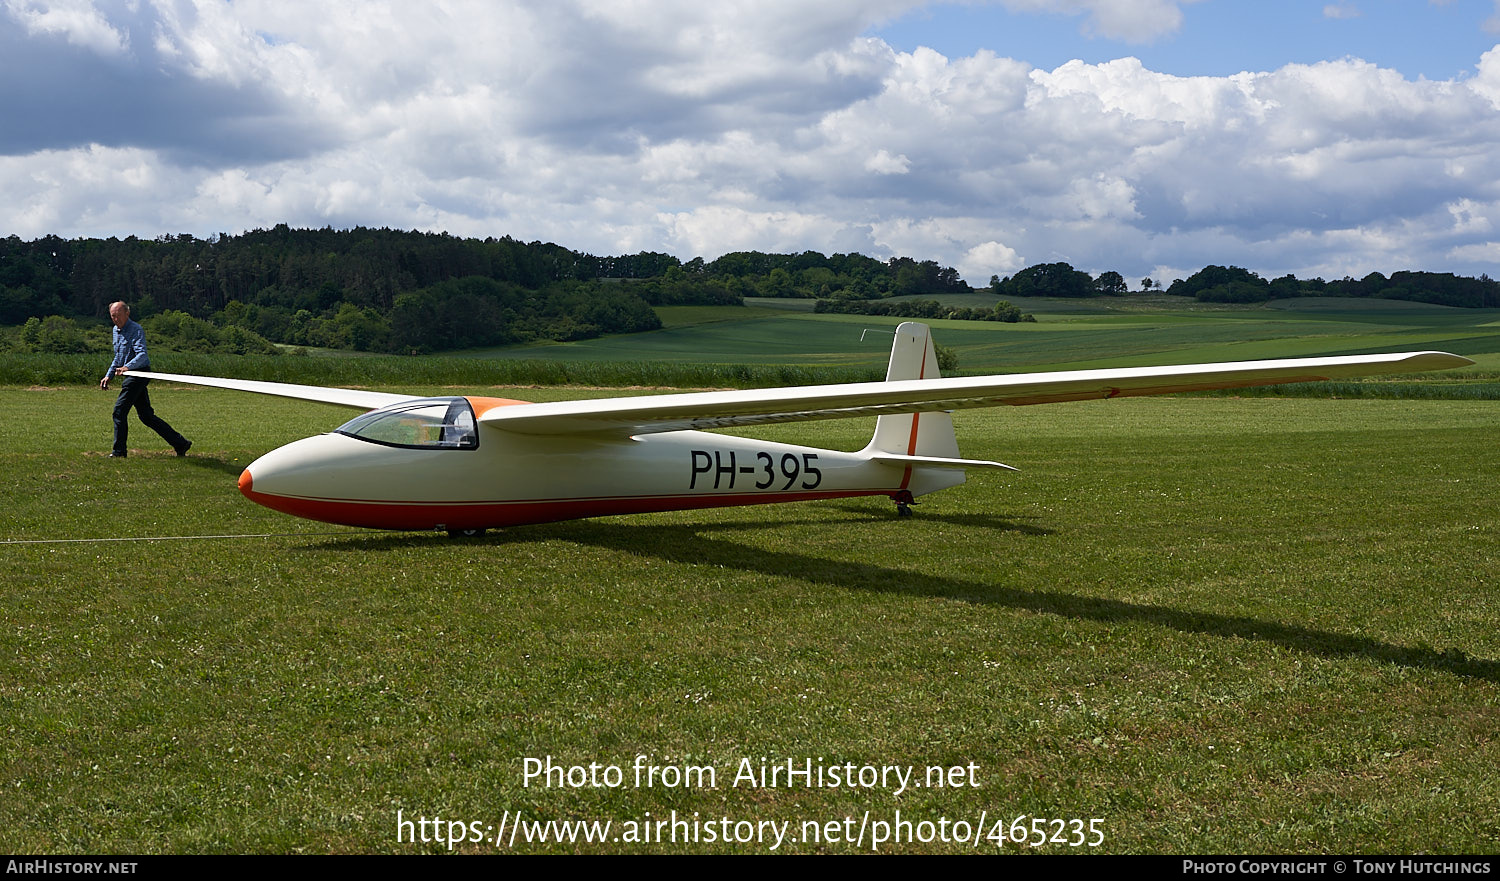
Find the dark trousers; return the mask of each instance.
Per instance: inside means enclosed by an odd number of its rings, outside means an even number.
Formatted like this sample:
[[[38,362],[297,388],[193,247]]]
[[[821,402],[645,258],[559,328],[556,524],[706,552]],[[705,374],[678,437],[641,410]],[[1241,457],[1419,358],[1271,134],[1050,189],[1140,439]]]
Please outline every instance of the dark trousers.
[[[114,452],[123,454],[127,451],[128,417],[130,409],[134,407],[138,417],[143,424],[152,429],[176,450],[184,446],[189,442],[164,420],[156,416],[150,402],[147,389],[150,379],[123,377],[120,392],[113,410],[114,432]]]

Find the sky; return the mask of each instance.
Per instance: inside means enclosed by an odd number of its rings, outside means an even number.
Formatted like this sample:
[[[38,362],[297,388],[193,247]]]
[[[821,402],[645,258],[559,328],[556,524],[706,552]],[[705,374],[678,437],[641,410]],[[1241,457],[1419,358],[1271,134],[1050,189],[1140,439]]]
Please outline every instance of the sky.
[[[1169,283],[1209,264],[1241,265],[1263,275],[1336,278],[1410,269],[1500,276],[1500,0],[999,0],[950,4],[902,0],[397,0],[0,0],[0,235],[84,237],[230,234],[261,227],[386,227],[546,241],[601,255],[656,251],[710,260],[732,250],[848,252],[938,260],[977,285],[1044,261]]]

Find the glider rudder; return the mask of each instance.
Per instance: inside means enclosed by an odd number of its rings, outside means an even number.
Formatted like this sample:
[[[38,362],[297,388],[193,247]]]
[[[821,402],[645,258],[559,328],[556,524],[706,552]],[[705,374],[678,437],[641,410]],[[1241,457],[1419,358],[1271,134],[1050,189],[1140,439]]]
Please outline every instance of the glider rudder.
[[[959,459],[959,451],[952,419],[948,412],[925,413],[878,415],[873,437],[864,452],[874,459],[904,465],[898,501],[964,483],[963,471],[952,468],[917,468],[912,460],[898,461],[907,457],[930,457],[949,460]],[[904,322],[896,329],[885,381],[937,379],[940,375],[935,348],[928,325],[916,322]]]
[[[959,451],[951,416],[945,412],[929,412],[917,414],[896,414],[878,416],[873,437],[866,451],[911,456],[927,456],[945,458],[959,458]],[[940,375],[935,348],[928,325],[905,321],[896,330],[886,377],[887,382],[907,380],[938,379]]]

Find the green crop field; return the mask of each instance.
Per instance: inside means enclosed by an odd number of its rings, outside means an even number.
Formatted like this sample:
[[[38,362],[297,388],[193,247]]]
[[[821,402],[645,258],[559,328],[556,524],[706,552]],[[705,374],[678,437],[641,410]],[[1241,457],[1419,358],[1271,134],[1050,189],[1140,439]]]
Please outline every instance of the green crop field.
[[[662,330],[562,344],[532,345],[421,356],[280,357],[161,353],[154,362],[160,370],[321,385],[540,385],[746,387],[874,380],[883,377],[891,333],[901,318],[813,314],[808,300],[756,300],[746,307],[661,307]],[[1500,400],[1500,310],[1470,310],[1394,301],[1311,298],[1250,307],[1194,303],[1178,297],[1138,296],[1080,301],[1032,299],[1022,305],[1037,314],[1037,323],[1010,324],[966,321],[932,321],[936,341],[957,355],[960,373],[971,374],[1260,359],[1439,349],[1466,355],[1477,362],[1474,368],[1423,377],[1421,396]],[[11,354],[0,360],[0,385],[88,384],[101,369],[99,356]],[[1406,396],[1389,378],[1357,386],[1315,389],[1311,394]],[[942,298],[987,307],[995,298],[976,294]]]
[[[1500,352],[1500,311],[1464,309],[1403,302],[1317,298],[1277,302],[1257,307],[1198,304],[1175,297],[1156,296],[1082,301],[1034,300],[1016,303],[1037,316],[1037,322],[1016,324],[961,321],[931,321],[937,342],[956,351],[962,371],[976,373],[1298,357],[1435,348],[1469,356]],[[761,299],[746,307],[669,307],[660,309],[665,327],[659,331],[576,342],[484,351],[475,355],[513,359],[771,364],[880,368],[890,345],[885,334],[902,319],[860,315],[819,315],[806,311],[806,300],[776,301]],[[956,305],[993,305],[994,296],[945,297]]]
[[[956,417],[964,454],[1018,465],[1020,474],[978,474],[897,520],[888,501],[817,503],[600,519],[504,530],[470,542],[429,534],[363,532],[290,519],[247,502],[234,487],[244,464],[278,445],[338,425],[349,410],[158,384],[156,407],[196,443],[182,460],[137,425],[131,459],[108,460],[110,394],[83,388],[0,388],[0,726],[0,849],[9,852],[447,852],[569,852],[871,852],[887,852],[1500,853],[1500,456],[1495,402],[1211,397],[1133,399],[967,412]],[[1129,350],[1121,327],[1086,316],[1019,328],[937,327],[938,339],[977,353],[1087,363],[1092,338]],[[1275,337],[1276,312],[1218,319],[1248,330],[1232,348],[1270,355],[1273,340],[1306,340],[1302,355],[1412,335],[1484,336],[1469,323],[1339,314],[1325,333]],[[865,421],[768,427],[765,438],[848,449],[865,443]],[[920,788],[889,777],[854,786],[784,784],[807,763],[824,770],[915,768]],[[804,316],[797,344],[836,354],[870,320]],[[1164,317],[1137,331],[1194,352],[1218,325]],[[784,317],[770,314],[742,328],[771,361]],[[599,822],[570,843],[526,841],[572,821]],[[703,351],[735,352],[742,338],[718,321]],[[630,344],[673,358],[671,330]],[[512,393],[534,399],[602,393],[546,388]],[[605,342],[559,348],[610,354]],[[525,776],[549,760],[556,776]]]

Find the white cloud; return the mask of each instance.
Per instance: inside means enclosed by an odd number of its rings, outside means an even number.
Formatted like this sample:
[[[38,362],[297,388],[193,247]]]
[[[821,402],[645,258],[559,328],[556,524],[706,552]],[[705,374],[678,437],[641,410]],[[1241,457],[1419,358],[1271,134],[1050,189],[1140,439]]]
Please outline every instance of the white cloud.
[[[997,241],[987,241],[970,248],[955,266],[966,279],[976,286],[981,286],[986,283],[989,276],[998,275],[1003,277],[1025,267],[1026,263],[1015,250]]]
[[[880,149],[864,163],[864,169],[881,175],[896,174],[906,174],[910,169],[910,161],[906,155],[900,154],[893,156],[884,149]]]
[[[1085,16],[1084,33],[1135,43],[1146,43],[1179,30],[1182,20],[1182,6],[1199,0],[1001,0],[1002,5],[1015,11],[1042,12]]]
[[[1323,17],[1336,20],[1357,18],[1361,16],[1361,11],[1352,3],[1345,2],[1324,5],[1322,12]]]
[[[5,0],[5,9],[32,35],[60,35],[70,44],[107,56],[121,55],[129,50],[129,41],[126,34],[114,28],[90,0]]]
[[[661,215],[658,219],[666,225],[670,240],[692,253],[711,259],[728,252],[743,250],[766,250],[774,252],[798,252],[811,249],[832,252],[842,250],[832,243],[838,240],[839,222],[829,217],[790,211],[749,211],[729,206],[711,206],[692,211]]]
[[[1495,229],[1490,216],[1496,214],[1496,206],[1492,204],[1484,204],[1468,198],[1462,198],[1446,206],[1453,221],[1453,229],[1456,233],[1487,235]]]
[[[1454,261],[1465,263],[1492,264],[1500,264],[1500,242],[1491,241],[1468,245],[1463,245],[1455,247],[1448,251],[1445,256]]]
[[[1500,45],[1483,54],[1476,67],[1478,72],[1476,76],[1466,81],[1466,85],[1476,94],[1486,99],[1494,110],[1500,110]]]
[[[860,34],[914,6],[917,0],[797,2],[447,0],[419,6],[370,0],[329,0],[316,8],[265,0],[156,2],[100,7],[8,0],[0,12],[25,26],[1,46],[54,75],[28,93],[0,90],[1,232],[26,236],[203,233],[276,225],[388,226],[548,240],[600,254],[664,249],[685,258],[745,249],[901,254],[956,266],[976,285],[1034,262],[1066,261],[1094,273],[1108,269],[1170,281],[1167,268],[1232,262],[1270,273],[1355,274],[1415,267],[1475,272],[1493,268],[1500,188],[1500,46],[1479,58],[1475,76],[1451,81],[1407,80],[1396,72],[1354,59],[1222,77],[1176,77],[1150,70],[1134,57],[1044,70],[987,52],[952,60],[925,48],[905,54]],[[1183,3],[1005,0],[1010,9],[1080,15],[1094,32],[1162,36],[1180,25]]]
[[[144,221],[152,232],[165,232],[158,215],[157,199],[178,200],[184,196],[183,176],[163,164],[157,156],[146,150],[108,148],[95,145],[64,151],[44,151],[25,156],[0,156],[0,192],[5,192],[5,232],[29,239],[63,231],[70,235],[112,235],[139,228]]]

